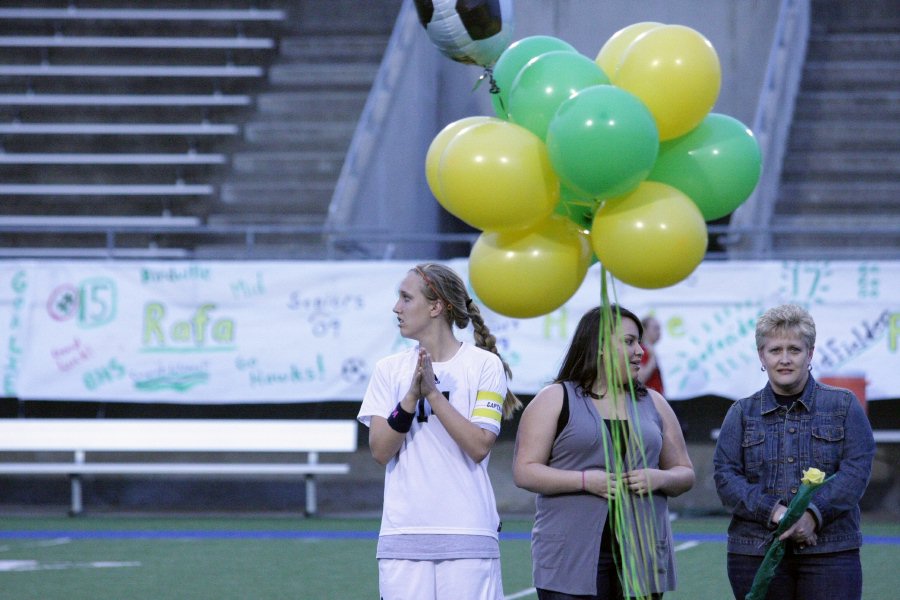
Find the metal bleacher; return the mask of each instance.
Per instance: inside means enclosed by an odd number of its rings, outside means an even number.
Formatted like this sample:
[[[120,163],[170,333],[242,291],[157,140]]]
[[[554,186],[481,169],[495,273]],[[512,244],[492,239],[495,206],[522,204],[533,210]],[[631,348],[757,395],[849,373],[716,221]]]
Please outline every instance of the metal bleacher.
[[[330,244],[322,240],[329,203],[349,143],[389,38],[401,0],[334,0],[326,5],[310,0],[156,0],[152,1],[38,0],[0,7],[0,257],[77,257],[308,258],[330,253]]]
[[[188,255],[187,245],[160,235],[170,232],[189,233],[203,224],[216,194],[216,180],[229,163],[229,141],[237,138],[277,48],[284,10],[259,8],[256,2],[232,2],[227,10],[214,1],[181,4],[156,1],[157,8],[124,0],[99,7],[47,2],[0,6],[0,256],[136,256],[167,257]]]
[[[900,18],[892,1],[846,2],[842,0],[795,0],[782,3],[795,8],[795,14],[778,25],[786,41],[770,64],[769,72],[776,76],[793,72],[796,79],[795,95],[764,94],[754,129],[762,139],[782,137],[781,142],[764,147],[764,174],[753,197],[731,216],[731,258],[851,259],[896,260],[900,255],[900,205],[896,201],[900,186],[900,139],[897,123],[900,94]],[[779,89],[768,81],[765,89]]]

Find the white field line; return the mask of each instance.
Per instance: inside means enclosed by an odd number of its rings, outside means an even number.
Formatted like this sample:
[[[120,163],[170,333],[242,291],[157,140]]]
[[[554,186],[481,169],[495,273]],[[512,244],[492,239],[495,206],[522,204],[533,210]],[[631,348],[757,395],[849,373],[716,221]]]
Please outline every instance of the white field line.
[[[44,540],[34,543],[34,547],[51,547],[69,544],[72,542],[71,538],[55,538],[57,539]]]
[[[689,549],[700,545],[700,541],[687,541],[675,547],[674,550],[676,552]]]
[[[125,561],[127,562],[112,561],[74,562],[68,561],[52,562],[42,563],[36,560],[0,560],[0,572],[16,572],[79,569],[96,569],[140,567],[142,562],[136,561]]]

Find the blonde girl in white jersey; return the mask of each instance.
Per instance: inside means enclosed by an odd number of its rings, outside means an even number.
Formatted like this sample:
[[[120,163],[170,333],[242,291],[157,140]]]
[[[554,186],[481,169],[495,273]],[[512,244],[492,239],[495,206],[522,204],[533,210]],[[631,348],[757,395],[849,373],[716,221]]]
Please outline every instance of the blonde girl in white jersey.
[[[418,342],[418,346],[384,358],[377,363],[357,418],[369,428],[369,446],[375,460],[386,467],[383,514],[377,552],[380,596],[385,600],[498,600],[503,598],[498,539],[500,523],[487,468],[490,452],[498,436],[502,418],[510,418],[522,403],[506,388],[510,369],[497,353],[496,343],[459,275],[444,265],[425,263],[412,268],[400,284],[395,311],[401,336]],[[475,345],[458,340],[452,326],[464,329],[473,323]]]

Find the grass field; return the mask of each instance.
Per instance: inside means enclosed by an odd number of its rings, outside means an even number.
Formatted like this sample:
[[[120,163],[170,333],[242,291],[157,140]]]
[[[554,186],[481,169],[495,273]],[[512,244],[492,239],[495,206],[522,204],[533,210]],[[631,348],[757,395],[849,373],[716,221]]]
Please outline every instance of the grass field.
[[[97,515],[75,519],[64,517],[0,517],[0,598],[7,600],[71,600],[250,599],[371,600],[377,598],[377,570],[374,558],[378,521],[370,519],[311,519],[238,515],[165,517]],[[673,525],[676,537],[679,590],[666,595],[667,600],[731,599],[725,571],[724,519],[679,519]],[[897,598],[900,587],[900,523],[865,523],[866,543],[863,549],[864,599]],[[535,598],[530,574],[529,520],[506,521],[501,546],[506,598]]]

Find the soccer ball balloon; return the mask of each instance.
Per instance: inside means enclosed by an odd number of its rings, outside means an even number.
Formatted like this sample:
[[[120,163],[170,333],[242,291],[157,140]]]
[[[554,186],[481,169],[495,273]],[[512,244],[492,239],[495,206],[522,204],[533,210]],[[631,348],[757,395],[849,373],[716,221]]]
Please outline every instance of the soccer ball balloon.
[[[414,0],[419,19],[430,39],[444,55],[458,62],[488,67],[493,64],[510,43],[513,29],[513,15],[512,0]]]

